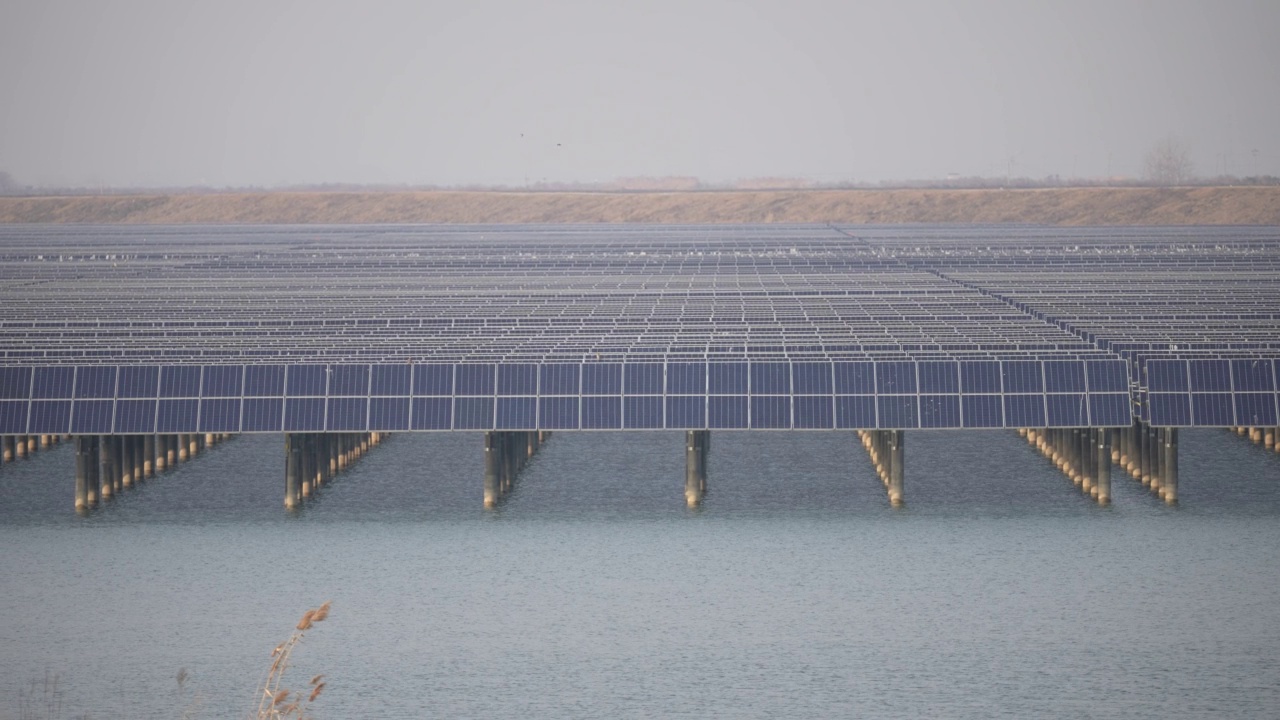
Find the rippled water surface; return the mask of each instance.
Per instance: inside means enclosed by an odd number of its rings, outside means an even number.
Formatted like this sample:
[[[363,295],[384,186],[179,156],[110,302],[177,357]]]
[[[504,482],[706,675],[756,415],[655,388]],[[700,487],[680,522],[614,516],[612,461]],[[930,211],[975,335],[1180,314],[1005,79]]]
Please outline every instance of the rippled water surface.
[[[1181,507],[1167,508],[1117,473],[1113,506],[1098,509],[1013,433],[907,433],[907,508],[892,511],[861,449],[848,433],[717,433],[713,440],[707,502],[699,512],[683,508],[683,437],[679,434],[561,433],[550,440],[497,512],[481,510],[481,438],[474,434],[393,436],[293,516],[284,513],[281,436],[242,436],[78,519],[71,509],[73,452],[67,444],[0,468],[0,718],[19,716],[19,690],[48,670],[59,675],[63,716],[175,718],[192,706],[200,718],[244,717],[255,704],[254,686],[303,610],[331,598],[334,612],[300,646],[291,676],[297,685],[322,672],[330,684],[315,706],[318,717],[500,717],[1275,717],[1280,710],[1280,458],[1221,430],[1183,434]],[[181,667],[191,675],[181,696],[174,678]]]

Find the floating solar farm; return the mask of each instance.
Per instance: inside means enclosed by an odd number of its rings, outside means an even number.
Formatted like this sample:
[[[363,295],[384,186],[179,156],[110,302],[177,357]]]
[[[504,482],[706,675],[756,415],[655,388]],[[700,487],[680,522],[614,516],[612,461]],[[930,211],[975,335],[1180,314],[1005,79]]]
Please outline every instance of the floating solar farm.
[[[711,430],[897,431],[921,429],[1088,429],[1203,426],[1269,428],[1276,426],[1280,336],[1280,228],[1058,228],[1007,226],[341,226],[156,227],[7,226],[0,234],[0,436],[466,431]]]
[[[1139,229],[718,227],[79,228],[7,227],[1,231],[0,434],[82,433],[638,429],[874,429],[1128,426],[1135,417],[1161,426],[1277,425],[1275,358],[1280,357],[1280,232],[1274,229]]]

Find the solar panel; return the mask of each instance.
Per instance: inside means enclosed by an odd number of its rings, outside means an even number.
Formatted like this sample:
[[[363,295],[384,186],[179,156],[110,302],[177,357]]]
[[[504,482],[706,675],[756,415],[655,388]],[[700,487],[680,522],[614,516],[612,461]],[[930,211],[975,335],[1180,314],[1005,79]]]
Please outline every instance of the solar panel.
[[[1139,228],[720,226],[522,226],[491,228],[424,226],[360,228],[153,228],[145,241],[96,228],[0,228],[0,300],[0,432],[226,432],[531,429],[859,429],[1127,426],[1135,416],[1171,426],[1274,423],[1280,358],[1280,232],[1273,228]]]

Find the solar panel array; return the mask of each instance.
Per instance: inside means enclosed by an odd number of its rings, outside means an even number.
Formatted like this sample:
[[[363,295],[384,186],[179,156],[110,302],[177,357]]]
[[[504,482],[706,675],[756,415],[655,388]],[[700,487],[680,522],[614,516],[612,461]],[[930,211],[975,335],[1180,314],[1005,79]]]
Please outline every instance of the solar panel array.
[[[1137,416],[1165,425],[1235,425],[1243,418],[1275,419],[1280,247],[1275,229],[1067,230],[1017,227],[631,226],[127,227],[7,226],[0,232],[0,430],[2,434],[542,429],[875,429],[1122,426]],[[1184,363],[1185,388],[1163,382],[1177,372],[1160,363]],[[1271,381],[1265,384],[1244,361],[1265,364]]]

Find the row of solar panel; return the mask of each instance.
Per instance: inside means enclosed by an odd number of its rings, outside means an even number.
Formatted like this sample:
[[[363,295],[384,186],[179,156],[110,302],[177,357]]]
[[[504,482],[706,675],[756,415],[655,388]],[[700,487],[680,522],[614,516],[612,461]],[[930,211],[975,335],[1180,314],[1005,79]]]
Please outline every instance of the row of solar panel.
[[[257,398],[155,399],[0,401],[0,434],[126,433],[543,429],[873,429],[1128,426],[1132,420],[1128,393],[1072,394],[852,396],[700,396],[573,397]]]
[[[1261,358],[1229,359],[1152,359],[1147,361],[1145,368],[1145,385],[1152,392],[1266,392],[1277,390],[1277,362],[1272,359]]]
[[[1240,392],[1178,393],[1152,392],[1147,395],[1147,402],[1141,416],[1152,425],[1174,427],[1207,426],[1246,426],[1259,427],[1276,426],[1280,423],[1277,405],[1278,395],[1272,392]]]
[[[0,367],[0,399],[66,399],[222,397],[636,395],[818,395],[1042,393],[1128,392],[1127,363],[1116,360],[939,361],[660,363],[561,363],[378,365],[45,366],[39,367]]]

